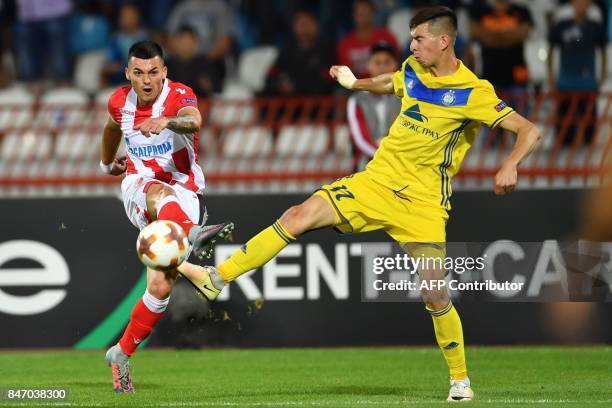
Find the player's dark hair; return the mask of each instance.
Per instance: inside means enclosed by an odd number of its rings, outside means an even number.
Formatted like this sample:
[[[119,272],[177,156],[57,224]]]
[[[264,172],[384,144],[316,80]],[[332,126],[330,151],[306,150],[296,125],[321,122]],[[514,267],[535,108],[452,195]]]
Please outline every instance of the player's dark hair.
[[[386,42],[379,42],[372,46],[370,51],[370,55],[373,55],[380,52],[387,53],[397,60],[398,58],[398,54],[396,49],[390,44]]]
[[[413,17],[410,22],[410,29],[413,29],[424,23],[429,23],[431,32],[432,25],[438,27],[454,38],[456,35],[458,25],[457,21],[457,17],[454,11],[448,7],[440,6],[435,6],[431,7],[428,7],[421,10],[415,15]]]
[[[156,57],[156,56],[163,60],[164,60],[164,55],[162,47],[154,41],[144,40],[133,44],[130,48],[128,54],[128,60],[133,57],[141,59],[150,59]]]

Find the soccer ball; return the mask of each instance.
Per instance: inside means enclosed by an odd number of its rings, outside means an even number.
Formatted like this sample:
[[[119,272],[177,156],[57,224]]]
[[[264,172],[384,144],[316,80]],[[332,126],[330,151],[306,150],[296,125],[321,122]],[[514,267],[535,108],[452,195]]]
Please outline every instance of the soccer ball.
[[[155,270],[164,271],[172,270],[179,266],[187,258],[189,251],[189,242],[183,230],[177,223],[167,220],[158,220],[151,223],[142,230],[139,235],[137,240],[136,247],[138,256],[143,264]]]

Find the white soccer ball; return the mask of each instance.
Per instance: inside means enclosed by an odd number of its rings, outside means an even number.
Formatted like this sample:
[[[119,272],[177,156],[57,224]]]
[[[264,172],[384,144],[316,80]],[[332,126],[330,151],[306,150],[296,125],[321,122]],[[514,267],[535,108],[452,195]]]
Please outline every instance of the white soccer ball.
[[[155,270],[164,271],[172,270],[179,266],[187,258],[189,251],[189,242],[183,230],[177,223],[167,220],[158,220],[151,223],[142,230],[139,235],[137,240],[136,247],[138,256],[143,264]]]

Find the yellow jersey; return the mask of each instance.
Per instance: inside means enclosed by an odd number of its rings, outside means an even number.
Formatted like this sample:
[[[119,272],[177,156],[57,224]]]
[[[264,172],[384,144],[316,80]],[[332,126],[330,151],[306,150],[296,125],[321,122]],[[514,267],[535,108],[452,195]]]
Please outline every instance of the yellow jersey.
[[[389,135],[384,137],[372,160],[368,164],[365,171],[375,181],[407,197],[450,209],[450,198],[452,194],[451,179],[456,174],[482,123],[493,128],[515,111],[498,98],[490,82],[480,79],[459,61],[459,68],[452,75],[435,77],[411,56],[402,63],[402,68],[393,74],[393,85],[395,94],[402,99],[401,111],[389,130]]]

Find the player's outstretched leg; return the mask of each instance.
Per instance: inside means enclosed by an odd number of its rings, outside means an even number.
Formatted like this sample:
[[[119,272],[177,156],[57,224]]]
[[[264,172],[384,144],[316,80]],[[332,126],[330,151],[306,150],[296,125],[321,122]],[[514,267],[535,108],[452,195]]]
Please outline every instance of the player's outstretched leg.
[[[160,183],[156,183],[147,188],[147,207],[152,219],[169,220],[176,222],[183,228],[192,246],[193,253],[199,258],[210,257],[213,251],[214,245],[218,239],[229,239],[234,228],[233,222],[225,222],[220,224],[205,226],[206,219],[203,220],[202,225],[194,224],[190,217],[182,206],[176,193],[172,187]]]
[[[199,291],[204,294],[207,299],[211,301],[216,298],[224,286],[246,272],[260,267],[266,263],[303,233],[310,230],[335,225],[340,219],[331,205],[321,197],[314,195],[301,204],[290,208],[276,222],[253,237],[227,260],[216,268],[212,267],[205,267],[199,272],[200,276],[198,287]],[[184,272],[179,267],[179,271]]]
[[[135,392],[131,377],[129,359],[139,346],[150,334],[163,315],[169,302],[169,296],[176,279],[176,273],[155,271],[148,268],[147,273],[147,289],[142,297],[133,308],[129,322],[120,341],[106,352],[106,361],[111,367],[113,379],[113,387],[116,393],[126,393]]]
[[[419,272],[421,282],[429,281],[428,289],[422,289],[421,294],[427,310],[431,314],[437,342],[442,352],[450,371],[450,390],[447,400],[452,402],[459,401],[471,401],[474,395],[470,385],[470,381],[468,377],[464,348],[463,332],[460,318],[450,298],[446,287],[440,288],[435,283],[444,279],[445,272],[442,267],[436,268],[435,262],[430,263],[434,266],[430,268],[422,268]],[[445,255],[444,246],[435,244],[423,245],[419,243],[405,244],[401,247],[414,257],[430,258],[443,260]]]
[[[204,299],[210,302],[217,298],[221,290],[224,286],[224,282],[213,266],[205,266],[195,265],[185,261],[178,268],[179,273],[195,288],[197,293]]]

